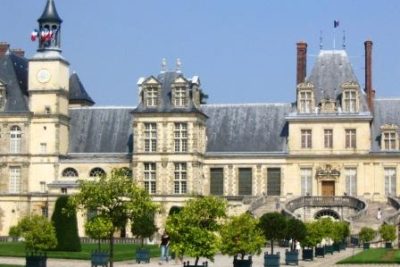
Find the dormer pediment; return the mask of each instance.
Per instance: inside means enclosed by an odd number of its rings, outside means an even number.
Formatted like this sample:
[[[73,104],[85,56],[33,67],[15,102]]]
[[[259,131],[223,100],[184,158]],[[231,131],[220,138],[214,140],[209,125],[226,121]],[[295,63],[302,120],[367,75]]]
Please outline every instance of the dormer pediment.
[[[358,90],[360,86],[359,86],[358,82],[352,81],[346,81],[348,82],[344,82],[341,86],[342,90]]]
[[[298,91],[309,90],[314,90],[314,85],[312,83],[308,82],[302,82],[304,83],[300,83],[297,85],[297,89]]]
[[[153,76],[151,76],[147,78],[143,81],[143,83],[141,84],[146,85],[161,85],[160,81],[158,81],[158,79]]]
[[[385,124],[380,127],[381,131],[396,131],[398,130],[398,126],[394,124]]]
[[[178,76],[174,81],[173,84],[188,84],[189,82],[187,79],[182,76]]]

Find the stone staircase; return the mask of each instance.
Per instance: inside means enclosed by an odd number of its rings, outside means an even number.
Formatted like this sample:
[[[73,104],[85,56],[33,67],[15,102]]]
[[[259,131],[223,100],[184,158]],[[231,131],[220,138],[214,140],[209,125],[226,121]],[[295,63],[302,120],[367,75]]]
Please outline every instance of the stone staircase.
[[[262,203],[260,203],[260,205],[253,210],[252,209],[252,214],[256,217],[260,217],[264,214],[270,212],[276,212],[274,211],[280,212],[281,208],[280,198],[277,196],[269,196],[263,198]]]
[[[358,219],[353,220],[351,224],[351,233],[354,234],[358,234],[362,227],[366,226],[374,229],[377,230],[383,222],[385,217],[386,217],[396,212],[395,208],[394,208],[390,205],[388,203],[376,202],[367,202],[368,204],[368,208],[365,214]],[[382,213],[382,219],[380,220],[377,219],[377,215],[379,207],[381,209]]]

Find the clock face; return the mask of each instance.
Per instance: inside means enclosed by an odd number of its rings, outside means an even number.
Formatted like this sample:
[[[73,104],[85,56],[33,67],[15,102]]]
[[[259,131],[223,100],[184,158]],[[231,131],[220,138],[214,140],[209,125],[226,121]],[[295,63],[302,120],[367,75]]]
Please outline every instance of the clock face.
[[[46,69],[42,69],[38,71],[37,76],[37,80],[42,83],[46,83],[50,80],[51,76],[49,71]]]

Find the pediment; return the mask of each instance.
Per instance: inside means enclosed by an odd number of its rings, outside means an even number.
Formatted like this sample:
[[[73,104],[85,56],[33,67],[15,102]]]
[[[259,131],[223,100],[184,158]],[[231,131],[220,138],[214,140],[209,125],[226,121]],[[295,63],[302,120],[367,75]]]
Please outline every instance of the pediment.
[[[151,76],[147,78],[143,81],[143,84],[148,85],[161,85],[161,83],[153,76]]]

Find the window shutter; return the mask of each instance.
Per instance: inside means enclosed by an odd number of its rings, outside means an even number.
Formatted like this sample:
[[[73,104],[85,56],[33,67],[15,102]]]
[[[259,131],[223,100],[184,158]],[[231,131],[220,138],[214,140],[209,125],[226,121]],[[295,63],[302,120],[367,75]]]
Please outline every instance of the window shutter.
[[[252,193],[252,172],[251,168],[240,168],[239,171],[239,189],[238,191],[239,195],[251,195]]]
[[[223,168],[211,168],[210,171],[210,194],[215,195],[223,195]]]
[[[268,168],[267,171],[267,195],[279,196],[281,193],[281,169],[279,168]]]

